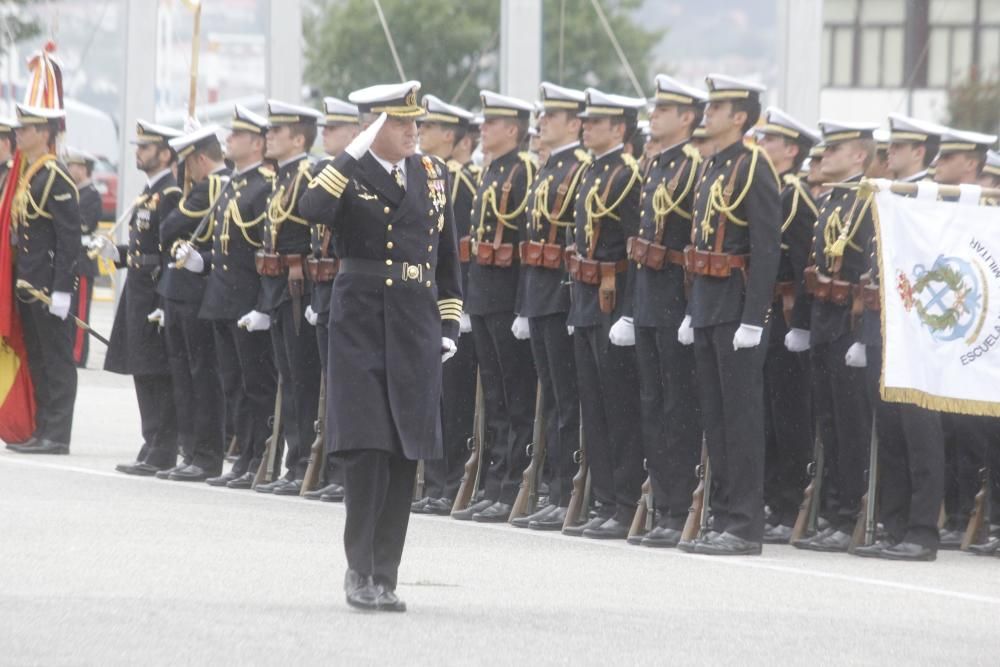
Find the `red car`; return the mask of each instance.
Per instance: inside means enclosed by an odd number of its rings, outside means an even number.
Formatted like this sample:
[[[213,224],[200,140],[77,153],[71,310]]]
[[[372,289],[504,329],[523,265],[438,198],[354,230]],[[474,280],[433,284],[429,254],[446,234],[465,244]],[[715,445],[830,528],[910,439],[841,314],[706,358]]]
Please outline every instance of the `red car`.
[[[95,163],[92,180],[102,199],[103,219],[113,221],[116,217],[118,182],[118,175],[115,166],[105,158],[99,157]]]

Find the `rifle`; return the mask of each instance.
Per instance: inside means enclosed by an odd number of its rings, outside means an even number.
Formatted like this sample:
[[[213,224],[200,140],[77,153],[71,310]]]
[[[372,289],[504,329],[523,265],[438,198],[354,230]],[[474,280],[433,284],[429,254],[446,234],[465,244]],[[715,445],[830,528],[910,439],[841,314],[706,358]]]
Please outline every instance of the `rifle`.
[[[695,474],[699,481],[692,495],[692,502],[682,531],[681,542],[691,542],[701,535],[707,519],[707,511],[711,480],[710,475],[710,467],[706,445],[703,441],[701,455],[701,462],[695,467]]]
[[[473,435],[468,440],[467,445],[470,455],[464,466],[463,476],[452,509],[452,513],[468,508],[478,488],[481,474],[482,464],[483,441],[485,434],[484,400],[481,377],[477,370],[476,394],[473,430]]]
[[[878,442],[875,417],[873,414],[867,485],[867,490],[861,500],[861,507],[849,547],[848,552],[853,554],[858,545],[870,545],[874,543],[875,523],[875,510],[877,495],[877,484],[878,470],[877,466]]]
[[[278,458],[279,441],[281,437],[281,430],[282,412],[281,408],[282,396],[281,378],[279,373],[278,378],[274,412],[271,418],[272,424],[272,434],[267,438],[264,453],[255,475],[252,486],[255,489],[259,484],[268,483],[273,480],[275,473],[274,469]]]
[[[415,481],[411,501],[415,502],[423,498],[426,483],[425,476],[425,464],[424,460],[419,460],[417,466],[415,473]]]
[[[315,438],[311,445],[308,465],[303,480],[300,495],[303,495],[319,487],[326,460],[324,433],[326,414],[326,373],[321,373],[317,418],[314,424]]]
[[[537,491],[538,483],[544,463],[546,447],[545,438],[545,422],[543,410],[542,392],[540,382],[536,390],[536,408],[532,442],[527,445],[526,452],[531,459],[524,471],[518,493],[512,507],[509,519],[511,521],[516,518],[536,512],[537,507],[538,495]]]
[[[655,509],[653,504],[651,479],[648,475],[641,488],[641,493],[634,516],[629,529],[628,538],[632,538],[643,535],[651,529],[651,525],[655,518]]]
[[[823,470],[824,472],[824,451],[822,442],[817,434],[814,444],[814,460],[807,465],[807,470],[810,480],[803,493],[803,498],[790,538],[790,543],[800,540],[806,535],[815,532],[816,524],[821,497]]]
[[[36,288],[30,283],[23,279],[17,279],[15,284],[17,289],[21,290],[27,293],[36,300],[41,302],[47,306],[51,307],[52,303],[51,297],[46,293]],[[79,318],[71,312],[68,316],[77,327],[104,344],[106,346],[110,346],[110,342],[103,336],[93,329],[90,325]]]
[[[966,552],[971,544],[980,544],[986,542],[989,537],[988,517],[990,501],[990,472],[988,466],[979,470],[983,484],[975,496],[975,502],[973,511],[970,515],[969,521],[960,548]]]
[[[563,526],[563,531],[575,527],[581,523],[581,513],[585,522],[589,499],[589,469],[585,452],[585,447],[583,431],[581,422],[580,433],[580,447],[574,454],[574,461],[580,466],[572,479],[572,491]]]

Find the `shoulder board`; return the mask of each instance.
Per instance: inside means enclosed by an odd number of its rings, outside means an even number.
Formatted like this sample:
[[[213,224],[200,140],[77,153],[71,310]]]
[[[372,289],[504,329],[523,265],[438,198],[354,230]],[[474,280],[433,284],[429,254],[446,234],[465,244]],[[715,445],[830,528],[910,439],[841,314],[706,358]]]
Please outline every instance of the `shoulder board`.
[[[638,170],[639,166],[637,160],[630,154],[622,152],[621,158],[625,165],[634,170]]]
[[[271,169],[264,166],[258,167],[258,171],[264,178],[271,179],[275,178],[275,172]]]
[[[56,160],[52,160],[46,163],[47,169],[62,177],[71,187],[73,191],[73,193],[78,195],[78,190],[75,182],[62,165]]]
[[[698,164],[702,161],[702,157],[700,152],[690,143],[686,143],[682,149],[683,154],[690,159],[693,163]]]
[[[298,174],[306,173],[310,172],[313,166],[312,161],[309,157],[307,157],[300,161],[298,165]]]
[[[537,160],[536,156],[526,151],[518,152],[518,156],[526,165],[530,164],[532,168],[537,168]]]
[[[755,144],[748,147],[751,152],[759,161],[762,157],[770,172],[774,178],[776,184],[780,190],[782,181],[767,153],[757,145]],[[754,174],[749,174],[747,179],[752,179]]]
[[[482,171],[482,167],[474,163],[469,163],[466,168],[469,172],[475,175],[479,175]]]
[[[573,151],[575,156],[578,161],[584,164],[589,164],[592,160],[590,153],[585,150],[581,148],[578,148]]]
[[[447,161],[447,165],[449,172],[454,173],[461,171],[463,165],[456,160],[451,159]]]

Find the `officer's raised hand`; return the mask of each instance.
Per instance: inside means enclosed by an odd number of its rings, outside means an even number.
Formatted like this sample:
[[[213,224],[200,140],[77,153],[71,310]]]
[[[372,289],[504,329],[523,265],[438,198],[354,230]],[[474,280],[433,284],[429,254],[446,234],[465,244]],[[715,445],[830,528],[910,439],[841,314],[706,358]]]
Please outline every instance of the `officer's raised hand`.
[[[370,126],[360,133],[351,142],[344,151],[359,161],[369,149],[374,141],[379,131],[386,121],[387,116],[384,111]]]
[[[264,331],[269,329],[271,324],[270,315],[254,310],[241,317],[237,322],[238,326],[245,329],[250,332],[257,331]]]
[[[457,352],[457,345],[454,340],[446,337],[442,337],[441,349],[442,353],[442,364],[454,356]]]
[[[859,368],[863,368],[867,366],[867,360],[866,347],[864,344],[856,342],[850,346],[845,355],[845,362],[848,367]]]
[[[763,328],[758,326],[741,324],[734,335],[733,344],[734,350],[757,347],[761,341]]]
[[[621,317],[611,328],[609,334],[609,339],[611,343],[617,346],[635,346],[635,334],[633,318],[629,317]]]

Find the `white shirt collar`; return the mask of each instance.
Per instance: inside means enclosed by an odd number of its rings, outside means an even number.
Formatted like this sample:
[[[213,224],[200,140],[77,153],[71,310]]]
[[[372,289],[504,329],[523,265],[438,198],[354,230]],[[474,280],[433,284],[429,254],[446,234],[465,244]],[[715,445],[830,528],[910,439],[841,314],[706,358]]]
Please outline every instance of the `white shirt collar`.
[[[902,178],[903,182],[907,182],[912,183],[922,181],[927,178],[927,171],[928,170],[924,169],[916,173],[903,179]]]
[[[236,176],[241,176],[257,168],[262,165],[262,161],[258,161],[254,163],[241,170],[234,170],[233,175]]]
[[[169,167],[157,173],[150,177],[147,177],[147,186],[152,187],[156,185],[156,184],[173,171]]]
[[[609,150],[595,157],[594,160],[595,162],[612,153],[624,148],[624,143],[621,143]]]
[[[307,152],[303,152],[295,156],[286,160],[279,162],[278,165],[279,169],[284,167],[294,162],[301,160],[307,156]]]
[[[406,175],[406,169],[405,158],[396,163],[392,163],[383,159],[373,152],[370,149],[369,152],[374,158],[388,173],[392,173],[393,168],[398,167],[405,178]]]
[[[553,156],[568,150],[574,149],[580,146],[580,141],[574,141],[574,142],[561,146],[551,151],[550,155],[554,155]]]

